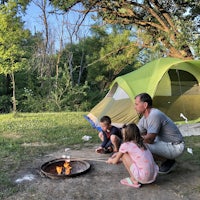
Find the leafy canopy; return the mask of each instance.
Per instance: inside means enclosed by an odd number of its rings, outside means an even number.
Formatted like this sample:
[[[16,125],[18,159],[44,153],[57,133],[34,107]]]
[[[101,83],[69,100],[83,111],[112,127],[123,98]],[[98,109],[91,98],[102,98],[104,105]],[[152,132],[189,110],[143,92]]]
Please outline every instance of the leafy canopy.
[[[102,17],[104,21],[110,24],[114,24],[133,25],[137,27],[140,32],[150,36],[150,40],[148,40],[148,43],[142,43],[143,46],[150,48],[161,45],[165,53],[165,55],[170,56],[181,58],[191,59],[196,55],[192,54],[191,48],[196,46],[199,39],[194,39],[196,34],[199,34],[198,24],[200,5],[199,1],[193,0],[123,0],[116,0],[112,1],[106,0],[69,0],[71,1],[63,0],[51,0],[51,3],[55,6],[66,11],[73,8],[76,5],[81,3],[85,9],[78,11],[86,14],[89,12],[97,12]]]
[[[16,4],[13,2],[6,5],[0,5],[0,25],[1,23],[0,30],[0,74],[9,74],[13,72],[20,71],[25,66],[27,58],[27,47],[28,39],[30,35],[30,31],[26,30],[23,29],[23,24],[21,21],[20,17],[17,16],[17,11]]]

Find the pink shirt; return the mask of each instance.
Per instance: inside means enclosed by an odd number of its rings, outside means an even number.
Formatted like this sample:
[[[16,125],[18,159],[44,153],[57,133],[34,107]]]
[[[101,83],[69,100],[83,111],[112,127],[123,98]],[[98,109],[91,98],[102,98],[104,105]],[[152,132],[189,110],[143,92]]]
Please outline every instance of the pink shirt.
[[[120,147],[119,151],[123,153],[128,153],[132,159],[133,162],[130,168],[131,171],[135,179],[139,182],[145,184],[153,182],[156,178],[158,173],[159,168],[158,167],[154,161],[153,157],[151,153],[148,149],[146,150],[144,150],[138,147],[135,143],[131,142],[124,142]]]

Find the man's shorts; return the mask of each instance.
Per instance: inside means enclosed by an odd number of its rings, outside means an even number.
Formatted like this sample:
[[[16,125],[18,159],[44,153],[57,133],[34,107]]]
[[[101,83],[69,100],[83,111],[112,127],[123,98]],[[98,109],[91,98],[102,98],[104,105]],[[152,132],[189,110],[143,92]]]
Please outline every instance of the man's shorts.
[[[177,143],[165,142],[157,140],[152,144],[147,144],[148,147],[152,154],[158,155],[159,156],[164,157],[168,159],[174,159],[178,157],[183,153],[185,146],[184,142]]]

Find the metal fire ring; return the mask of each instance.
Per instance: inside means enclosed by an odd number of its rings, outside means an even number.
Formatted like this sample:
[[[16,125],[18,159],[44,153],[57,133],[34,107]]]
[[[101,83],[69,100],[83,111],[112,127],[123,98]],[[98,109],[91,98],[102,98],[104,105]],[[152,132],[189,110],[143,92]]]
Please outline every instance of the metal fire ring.
[[[65,158],[58,158],[60,159],[55,159],[47,162],[42,165],[41,168],[41,173],[47,177],[51,178],[52,179],[60,179],[69,177],[73,177],[79,175],[80,175],[87,172],[90,168],[91,167],[89,163],[85,161],[81,160],[71,160],[70,162],[70,166],[72,167],[71,171],[69,175],[63,174],[57,174],[56,167],[57,166],[63,166],[64,162],[65,162]]]

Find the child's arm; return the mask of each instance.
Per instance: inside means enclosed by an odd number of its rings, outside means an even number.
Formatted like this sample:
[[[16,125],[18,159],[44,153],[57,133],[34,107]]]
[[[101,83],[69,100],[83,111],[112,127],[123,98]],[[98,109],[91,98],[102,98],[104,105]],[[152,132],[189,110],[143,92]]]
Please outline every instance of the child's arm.
[[[117,152],[114,157],[110,157],[106,162],[106,163],[113,164],[117,164],[122,156],[124,154],[121,152]]]
[[[103,139],[101,145],[102,148],[104,148],[107,144],[109,140],[108,139],[106,136],[105,132],[102,131],[103,136],[102,139]]]

